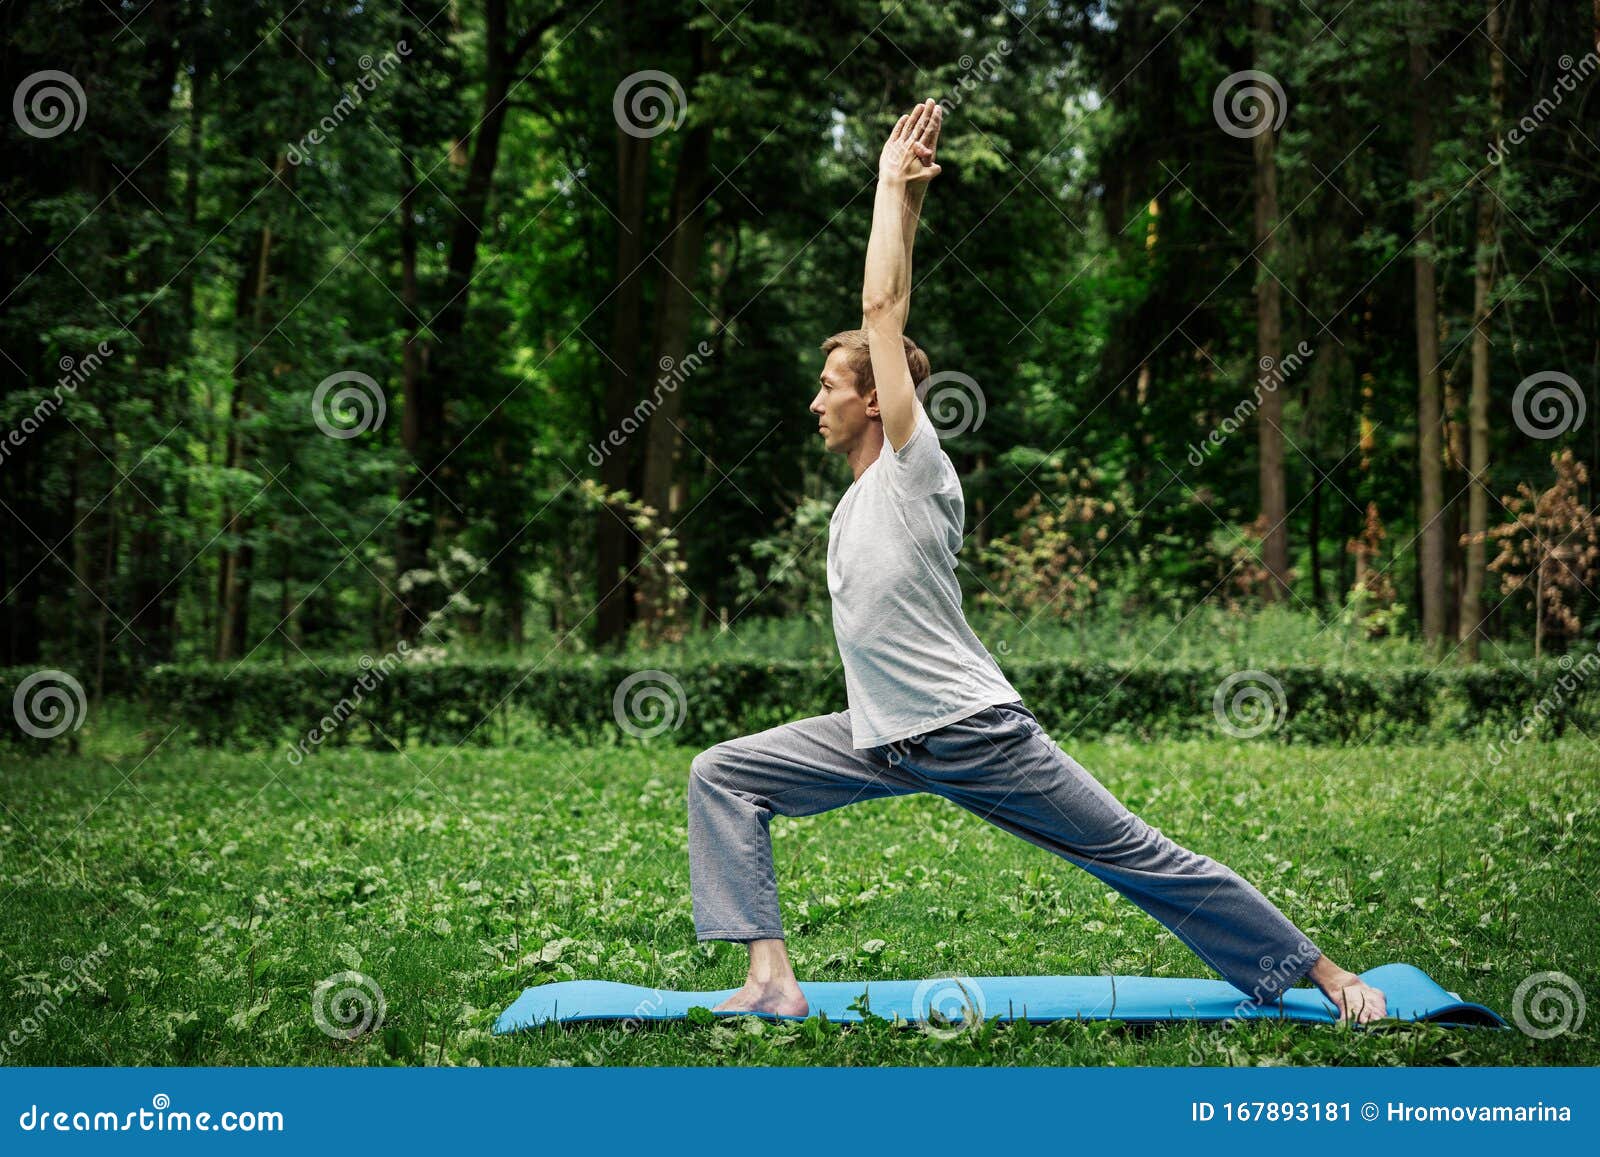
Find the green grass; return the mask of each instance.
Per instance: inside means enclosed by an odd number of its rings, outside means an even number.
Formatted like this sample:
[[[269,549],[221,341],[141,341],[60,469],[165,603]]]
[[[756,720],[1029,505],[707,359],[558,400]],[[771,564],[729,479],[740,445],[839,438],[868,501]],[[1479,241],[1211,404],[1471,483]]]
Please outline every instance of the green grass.
[[[328,750],[293,768],[275,754],[119,750],[114,742],[89,755],[6,761],[0,828],[0,1045],[9,1064],[546,1064],[995,1065],[1356,1064],[1590,1065],[1600,1062],[1592,1016],[1578,1029],[1542,1041],[1525,1034],[1407,1025],[1367,1033],[1344,1026],[1077,1023],[1001,1026],[943,1041],[910,1026],[767,1025],[749,1018],[718,1023],[550,1028],[493,1038],[490,1022],[525,986],[575,976],[711,991],[741,982],[743,948],[693,942],[683,801],[691,750],[658,745],[583,749],[554,742],[533,752],[414,750],[402,756]],[[1524,746],[1496,769],[1478,746],[1295,749],[1237,742],[1074,743],[1072,753],[1133,809],[1178,842],[1233,866],[1270,896],[1338,962],[1357,971],[1401,959],[1510,1019],[1516,987],[1529,974],[1559,969],[1594,993],[1599,919],[1593,825],[1600,798],[1600,750],[1583,739]],[[1167,931],[1088,874],[934,797],[917,795],[772,824],[794,965],[803,979],[1064,973],[1214,976]],[[319,981],[350,969],[373,978],[386,1000],[383,1025],[348,1042],[317,1027],[312,994]],[[104,942],[75,992],[61,982]]]

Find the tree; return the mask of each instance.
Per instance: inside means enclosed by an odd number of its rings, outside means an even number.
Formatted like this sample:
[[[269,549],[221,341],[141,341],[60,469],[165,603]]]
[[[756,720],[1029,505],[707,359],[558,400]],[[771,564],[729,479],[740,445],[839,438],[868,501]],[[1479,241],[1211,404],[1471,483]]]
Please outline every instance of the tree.
[[[1584,602],[1600,569],[1600,521],[1580,497],[1589,479],[1587,468],[1567,449],[1550,455],[1557,480],[1542,492],[1525,482],[1518,482],[1518,494],[1501,498],[1512,519],[1474,537],[1479,541],[1498,540],[1499,552],[1487,569],[1502,574],[1502,590],[1508,595],[1523,590],[1532,596],[1535,659],[1541,655],[1547,639],[1555,639],[1561,648],[1583,628],[1582,610],[1594,608]]]
[[[1263,122],[1253,139],[1255,206],[1257,333],[1257,366],[1266,369],[1280,365],[1282,353],[1282,313],[1280,285],[1271,263],[1277,252],[1276,237],[1279,226],[1278,182],[1275,120],[1280,111],[1270,98],[1262,111]],[[1258,414],[1260,519],[1265,531],[1261,549],[1261,560],[1272,580],[1262,586],[1263,598],[1269,602],[1280,601],[1288,592],[1287,484],[1284,464],[1283,397],[1279,389],[1264,391]],[[1253,3],[1254,47],[1257,71],[1267,72],[1273,20],[1271,6],[1262,0]]]
[[[1430,55],[1425,28],[1413,26],[1410,30],[1408,53],[1411,105],[1413,205],[1418,228],[1413,245],[1414,309],[1418,376],[1417,427],[1418,518],[1421,542],[1418,582],[1424,640],[1437,645],[1446,632],[1446,569],[1443,505],[1442,415],[1440,398],[1437,275],[1435,264],[1435,220],[1437,195],[1431,188],[1433,136],[1432,107],[1436,92],[1428,86]]]
[[[1470,477],[1467,530],[1461,541],[1467,548],[1461,595],[1459,636],[1465,661],[1478,661],[1482,620],[1482,594],[1485,572],[1484,532],[1487,528],[1490,433],[1490,345],[1488,326],[1498,247],[1498,198],[1495,187],[1498,166],[1490,165],[1479,173],[1472,346],[1472,376],[1469,409],[1468,469]],[[1490,0],[1486,24],[1489,80],[1489,141],[1491,149],[1499,135],[1505,83],[1502,43],[1504,20],[1498,0]]]

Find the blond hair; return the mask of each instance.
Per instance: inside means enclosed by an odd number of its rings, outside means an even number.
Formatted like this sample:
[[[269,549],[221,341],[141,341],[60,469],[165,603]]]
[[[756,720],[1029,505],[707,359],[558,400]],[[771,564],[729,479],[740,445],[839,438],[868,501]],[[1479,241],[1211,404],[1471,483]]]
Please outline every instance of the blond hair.
[[[853,329],[836,333],[827,338],[820,347],[825,356],[838,347],[847,350],[846,363],[854,376],[858,395],[864,398],[875,386],[867,330]],[[902,335],[907,364],[914,387],[920,387],[930,375],[931,369],[928,357],[909,337]]]

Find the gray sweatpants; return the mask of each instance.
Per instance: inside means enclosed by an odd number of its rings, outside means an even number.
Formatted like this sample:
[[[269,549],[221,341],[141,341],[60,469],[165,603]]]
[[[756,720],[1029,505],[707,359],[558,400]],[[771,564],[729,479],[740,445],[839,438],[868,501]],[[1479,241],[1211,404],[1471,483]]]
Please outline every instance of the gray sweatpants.
[[[1031,712],[1019,701],[984,709],[925,735],[861,750],[853,749],[849,711],[807,718],[714,745],[692,760],[687,802],[692,906],[697,939],[739,941],[784,937],[768,826],[773,815],[808,816],[860,801],[924,792],[939,794],[993,824],[1082,867],[1160,922],[1220,975],[1256,1003],[1270,1003],[1305,976],[1322,952],[1263,895],[1226,865],[1181,847],[1129,811],[1047,735]]]

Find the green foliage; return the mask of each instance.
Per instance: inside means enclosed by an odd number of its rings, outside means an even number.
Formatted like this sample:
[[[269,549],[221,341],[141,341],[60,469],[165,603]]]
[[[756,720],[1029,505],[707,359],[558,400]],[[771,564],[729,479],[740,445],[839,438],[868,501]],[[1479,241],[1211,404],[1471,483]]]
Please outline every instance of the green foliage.
[[[1356,584],[1346,547],[1373,506],[1390,532],[1366,590],[1340,638],[1406,630],[1415,604],[1417,198],[1434,209],[1441,372],[1446,379],[1447,521],[1459,532],[1468,484],[1461,464],[1479,206],[1494,201],[1489,493],[1507,496],[1585,433],[1530,439],[1513,418],[1515,382],[1535,370],[1561,369],[1591,395],[1596,324],[1600,174],[1578,120],[1595,82],[1557,87],[1592,28],[1573,6],[1535,5],[1505,12],[1512,54],[1502,108],[1491,108],[1481,3],[1269,3],[1274,30],[1258,35],[1244,0],[1200,6],[1113,0],[1086,19],[1079,7],[853,0],[759,6],[724,22],[697,0],[587,13],[545,5],[320,6],[216,0],[199,20],[166,20],[171,6],[31,5],[7,25],[10,76],[62,69],[93,89],[82,127],[42,139],[7,121],[8,170],[0,179],[0,436],[31,427],[0,463],[0,662],[92,669],[97,689],[129,688],[155,662],[339,656],[406,637],[461,653],[559,654],[684,643],[723,620],[742,638],[826,638],[825,521],[850,472],[817,452],[805,408],[824,335],[856,323],[873,157],[895,110],[930,94],[948,107],[939,177],[919,226],[911,330],[939,371],[967,374],[983,392],[983,419],[945,443],[963,483],[970,540],[961,576],[972,599],[1046,639],[1115,644],[1114,617],[1256,602],[1260,573],[1249,531],[1261,507],[1256,419],[1240,411],[1258,377],[1256,284],[1283,283],[1282,345],[1312,351],[1282,384],[1294,604],[1336,622]],[[1212,99],[1227,77],[1260,64],[1285,90],[1271,274],[1254,264],[1253,144],[1222,131]],[[616,149],[616,61],[644,53],[682,86],[684,119],[631,162]],[[328,437],[313,420],[314,391],[334,373],[365,374],[386,402],[386,418],[354,439]],[[711,352],[679,386],[681,409],[637,429],[602,467],[590,452],[649,394],[665,356],[704,343]],[[1572,639],[1571,622],[1518,612],[1491,616],[1489,642],[1514,654],[1541,629]],[[1554,92],[1538,128],[1485,164],[1489,144]],[[1432,115],[1425,172],[1412,171],[1412,107]],[[1411,93],[1404,65],[1415,41],[1431,61],[1425,94]],[[1574,586],[1564,610],[1593,625],[1592,592]],[[355,91],[362,96],[316,144],[307,136]],[[70,361],[78,380],[35,430]],[[598,471],[612,498],[587,500]],[[1220,449],[1191,454],[1226,425]]]
[[[760,605],[764,616],[789,620],[798,619],[817,626],[831,625],[831,608],[827,580],[827,532],[835,503],[806,497],[784,518],[774,533],[750,543],[743,558],[735,562],[737,577],[737,606]]]
[[[226,668],[207,664],[159,666],[146,677],[144,707],[161,729],[176,725],[200,743],[272,745],[295,763],[323,744],[403,748],[416,744],[524,745],[547,733],[631,746],[639,730],[701,747],[796,718],[836,711],[845,701],[842,668],[822,660],[729,660],[683,665],[664,657],[644,674],[649,686],[663,688],[658,714],[646,715],[623,694],[625,681],[640,674],[639,666],[599,660],[534,667],[514,662],[401,661],[373,668],[247,665],[225,679]],[[1248,682],[1270,688],[1277,704],[1260,740],[1293,743],[1362,743],[1375,736],[1397,739],[1475,733],[1490,737],[1509,733],[1534,712],[1551,734],[1600,725],[1600,680],[1568,658],[1523,667],[1480,670],[1455,666],[1376,668],[1271,664]],[[1228,734],[1223,719],[1248,730],[1256,720],[1238,720],[1215,702],[1220,687],[1241,669],[1189,663],[1127,663],[1057,659],[1007,662],[1006,674],[1049,732],[1064,742],[1074,737],[1124,736],[1131,739]],[[0,685],[5,692],[19,672],[8,672]]]

